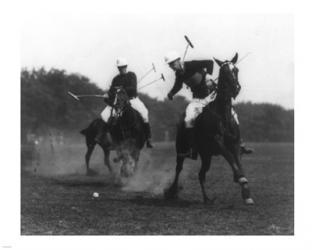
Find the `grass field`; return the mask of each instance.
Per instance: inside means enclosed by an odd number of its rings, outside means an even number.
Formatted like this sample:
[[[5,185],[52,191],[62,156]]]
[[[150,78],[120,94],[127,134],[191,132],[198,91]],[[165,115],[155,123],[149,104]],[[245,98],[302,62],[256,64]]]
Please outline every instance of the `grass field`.
[[[239,185],[233,182],[231,169],[221,157],[213,158],[211,170],[207,173],[207,188],[209,195],[218,197],[214,206],[207,206],[203,204],[198,178],[200,161],[186,160],[180,181],[183,188],[179,194],[179,199],[175,201],[165,201],[161,194],[162,189],[173,176],[175,169],[174,145],[168,144],[157,144],[153,150],[143,152],[142,159],[140,163],[140,176],[128,185],[127,192],[114,183],[113,178],[102,164],[102,153],[98,150],[90,165],[101,174],[93,177],[84,175],[83,162],[84,147],[80,145],[73,147],[63,155],[45,168],[50,168],[48,172],[40,171],[22,171],[21,186],[21,234],[26,235],[179,235],[290,235],[294,234],[294,145],[283,143],[259,143],[250,145],[255,148],[255,154],[243,157],[243,163],[256,205],[252,207],[245,206],[241,198]],[[99,192],[99,198],[92,198],[93,192]]]

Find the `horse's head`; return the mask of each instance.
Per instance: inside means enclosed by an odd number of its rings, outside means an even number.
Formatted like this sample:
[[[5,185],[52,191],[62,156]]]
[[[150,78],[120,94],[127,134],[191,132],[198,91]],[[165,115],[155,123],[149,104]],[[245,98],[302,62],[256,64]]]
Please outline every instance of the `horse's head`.
[[[129,98],[127,94],[127,93],[123,87],[115,87],[115,91],[114,100],[113,106],[117,115],[117,116],[121,116],[121,115],[125,109],[127,107],[130,105]]]
[[[218,86],[218,93],[222,95],[226,98],[236,98],[240,91],[241,87],[238,80],[238,71],[239,71],[235,64],[237,63],[238,56],[237,52],[232,59],[232,60],[221,61],[217,59],[213,58],[220,67]]]

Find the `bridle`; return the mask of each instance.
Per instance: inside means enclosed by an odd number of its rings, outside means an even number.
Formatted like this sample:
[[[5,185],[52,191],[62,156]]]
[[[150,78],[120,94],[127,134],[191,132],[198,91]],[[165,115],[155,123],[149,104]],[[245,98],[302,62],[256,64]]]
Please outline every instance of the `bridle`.
[[[112,111],[111,117],[115,117],[114,118],[115,125],[117,121],[121,130],[122,138],[127,138],[128,130],[129,126],[133,126],[133,124],[128,124],[130,123],[124,124],[122,123],[124,122],[118,122],[119,119],[121,119],[124,113],[130,106],[130,102],[127,94],[124,88],[122,87],[116,87],[115,90],[114,103],[113,101],[112,110],[114,110],[114,116]]]
[[[222,80],[226,82],[227,84],[226,89],[229,93],[232,98],[236,98],[241,88],[241,87],[238,80],[238,69],[235,65],[235,64],[230,61],[224,61],[220,66],[220,71],[224,70],[223,71],[224,76],[223,76]],[[221,87],[220,84],[218,84],[218,90],[223,91],[219,88]],[[225,71],[227,69],[223,68],[225,67],[228,66],[229,70]],[[228,76],[230,73],[230,77],[225,77]],[[219,83],[221,79],[219,78]]]
[[[112,107],[113,108],[115,112],[115,116],[117,117],[121,117],[122,114],[127,107],[129,103],[129,100],[124,89],[121,87],[116,87],[115,95],[114,100]],[[125,95],[124,99],[121,99],[123,98],[119,96],[123,94]]]

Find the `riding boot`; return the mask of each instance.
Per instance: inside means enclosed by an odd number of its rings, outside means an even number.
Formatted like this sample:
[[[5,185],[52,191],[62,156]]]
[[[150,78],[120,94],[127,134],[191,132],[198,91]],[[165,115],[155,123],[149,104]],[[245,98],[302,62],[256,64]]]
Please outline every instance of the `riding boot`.
[[[189,146],[189,150],[188,157],[195,160],[197,159],[198,153],[195,146],[195,140],[194,129],[192,128],[186,128],[186,135]]]
[[[240,154],[250,154],[254,152],[254,149],[246,147],[245,143],[242,141],[240,143]]]
[[[144,123],[144,131],[146,138],[146,147],[149,148],[153,148],[153,145],[151,143],[151,130],[150,125],[147,121],[147,123]]]

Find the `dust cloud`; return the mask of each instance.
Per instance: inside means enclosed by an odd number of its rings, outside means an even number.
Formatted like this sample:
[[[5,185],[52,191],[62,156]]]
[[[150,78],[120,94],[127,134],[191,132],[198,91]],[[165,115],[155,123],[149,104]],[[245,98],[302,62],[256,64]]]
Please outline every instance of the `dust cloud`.
[[[85,161],[84,157],[86,152],[86,146],[84,142],[84,138],[79,139],[75,138],[66,138],[61,142],[56,140],[57,138],[48,136],[39,138],[32,148],[32,156],[30,161],[28,161],[26,166],[22,166],[26,171],[31,172],[37,175],[47,176],[56,175],[76,175],[86,174],[86,170]],[[102,150],[97,146],[94,151],[90,162],[92,167],[98,174],[102,174],[106,173],[105,168],[107,168],[103,166],[103,154]]]
[[[129,192],[145,192],[150,193],[154,195],[161,195],[166,188],[171,184],[173,176],[172,169],[172,163],[164,162],[160,163],[158,159],[153,159],[151,153],[145,152],[141,153],[141,154],[138,166],[133,176],[129,177],[124,180],[122,190]]]
[[[41,138],[34,143],[32,161],[26,166],[22,166],[24,170],[40,176],[78,175],[85,175],[86,171],[85,160],[86,146],[83,138],[66,138],[61,142],[52,136],[47,136]],[[120,176],[121,170],[120,165],[112,163],[115,156],[116,158],[116,153],[112,151],[110,159],[114,177],[119,176],[121,180],[121,190],[127,192],[145,192],[154,195],[159,195],[171,184],[174,174],[174,155],[153,155],[153,150],[148,150],[144,149],[141,153],[139,162],[137,168],[131,177],[124,178]],[[90,161],[90,168],[98,175],[110,175],[108,169],[104,164],[104,155],[102,149],[96,145]]]

